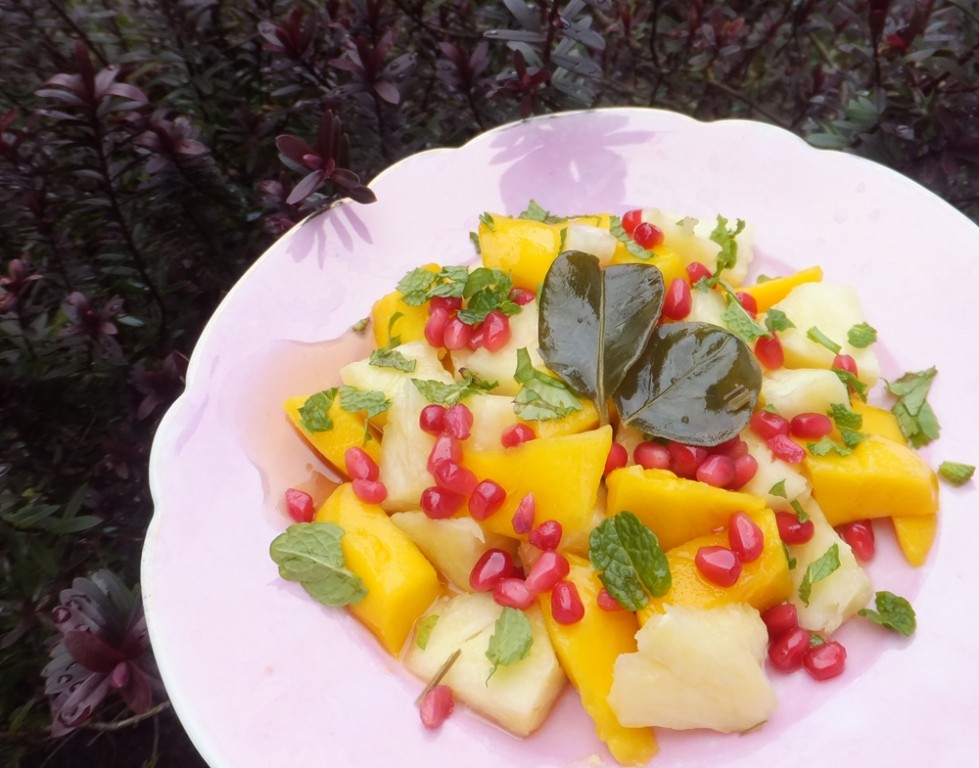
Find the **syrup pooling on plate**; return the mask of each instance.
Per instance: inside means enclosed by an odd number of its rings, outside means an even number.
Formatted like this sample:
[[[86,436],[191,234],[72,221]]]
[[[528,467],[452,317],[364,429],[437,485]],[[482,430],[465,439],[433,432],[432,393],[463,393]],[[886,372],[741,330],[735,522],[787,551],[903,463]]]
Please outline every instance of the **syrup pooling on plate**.
[[[482,262],[477,268],[429,265],[412,271],[374,306],[371,325],[378,349],[341,369],[342,386],[306,392],[285,404],[295,428],[347,479],[316,511],[314,522],[292,526],[271,545],[280,573],[326,604],[347,606],[412,673],[520,736],[541,725],[568,678],[612,755],[623,764],[645,764],[657,751],[654,728],[744,731],[761,726],[776,709],[771,677],[806,670],[815,681],[846,674],[845,652],[833,634],[859,614],[908,635],[915,627],[908,601],[871,582],[847,541],[855,542],[862,559],[873,558],[872,518],[896,516],[899,543],[910,560],[929,548],[938,509],[935,475],[906,444],[906,431],[890,411],[865,404],[864,392],[880,378],[873,331],[851,288],[823,282],[818,266],[746,285],[753,233],[741,220],[699,220],[652,209],[609,215],[555,217],[533,204],[519,218],[484,213],[474,234]]]

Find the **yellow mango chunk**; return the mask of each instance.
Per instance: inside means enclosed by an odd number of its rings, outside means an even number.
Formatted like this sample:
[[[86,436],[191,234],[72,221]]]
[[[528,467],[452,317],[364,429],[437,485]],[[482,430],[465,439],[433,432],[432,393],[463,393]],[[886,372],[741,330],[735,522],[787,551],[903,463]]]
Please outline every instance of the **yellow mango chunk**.
[[[578,433],[594,429],[599,425],[599,414],[593,402],[586,400],[581,400],[582,409],[561,418],[531,421],[519,420],[532,428],[538,438],[545,438],[556,437]]]
[[[481,219],[478,231],[479,246],[483,265],[488,268],[500,270],[510,275],[514,286],[536,291],[542,283],[551,264],[559,253],[561,238],[561,226],[542,222],[493,214],[490,223]]]
[[[651,264],[657,267],[662,273],[665,287],[668,288],[674,279],[679,278],[689,282],[685,261],[676,253],[668,247],[662,246],[653,249],[653,257],[645,260],[632,255],[620,242],[612,259],[612,264],[636,263]]]
[[[919,567],[924,564],[936,537],[938,524],[938,514],[916,516],[899,516],[893,518],[895,533],[902,552],[909,564],[915,567]]]
[[[876,435],[868,435],[847,457],[831,453],[824,456],[806,455],[801,467],[810,480],[813,496],[833,526],[869,518],[930,515],[938,511],[938,483],[936,474],[913,450],[898,442]]]
[[[328,412],[329,417],[333,422],[333,429],[314,432],[305,428],[299,412],[308,397],[298,396],[286,399],[283,407],[288,417],[294,426],[312,447],[340,473],[346,477],[344,454],[349,447],[362,447],[376,463],[380,458],[380,444],[375,433],[365,442],[365,427],[362,413],[352,414],[340,408],[339,396],[335,398]]]
[[[634,465],[613,472],[607,477],[609,517],[623,511],[630,511],[657,535],[661,548],[668,550],[698,536],[702,536],[726,525],[731,514],[740,510],[749,514],[764,510],[766,505],[763,499],[754,495],[716,488],[698,481],[681,478],[667,470],[647,469]]]
[[[550,592],[540,595],[539,600],[550,640],[565,673],[578,691],[585,710],[595,723],[596,733],[619,763],[625,765],[645,765],[659,750],[652,727],[625,727],[620,724],[607,700],[612,684],[613,664],[620,654],[637,652],[635,635],[639,627],[635,614],[625,610],[610,612],[599,607],[596,602],[598,593],[602,586],[594,570],[586,560],[570,554],[571,571],[566,578],[574,583],[585,609],[584,618],[571,625],[560,624],[553,619],[550,606]]]
[[[776,278],[749,286],[742,287],[741,290],[755,298],[758,312],[764,312],[787,296],[798,285],[811,282],[822,282],[823,274],[821,267],[816,266],[801,270],[791,275]]]
[[[695,564],[696,553],[702,546],[729,546],[727,531],[696,538],[666,552],[672,578],[671,588],[664,596],[657,598],[651,597],[647,606],[638,612],[639,622],[644,623],[651,615],[664,613],[666,605],[708,609],[731,603],[747,603],[761,611],[787,600],[792,593],[793,583],[773,512],[767,509],[749,514],[761,530],[764,537],[764,549],[757,559],[744,565],[738,581],[730,587],[717,586],[702,577]]]
[[[908,444],[897,419],[891,411],[864,403],[858,398],[854,398],[850,409],[862,416],[862,424],[859,431],[864,433],[877,435],[903,444]]]
[[[612,439],[612,428],[607,425],[596,430],[565,436],[537,438],[511,448],[490,451],[465,453],[463,463],[480,479],[493,479],[507,491],[506,501],[500,509],[481,524],[491,532],[514,536],[512,516],[521,500],[528,494],[534,495],[537,522],[553,518],[561,523],[565,537],[572,537],[591,525],[599,487]]]
[[[416,546],[389,518],[381,507],[363,502],[355,495],[351,484],[344,484],[337,488],[316,513],[316,520],[335,523],[345,530],[341,542],[346,567],[362,579],[368,593],[362,601],[349,607],[354,616],[376,635],[382,646],[394,656],[399,654],[414,623],[440,594],[441,588],[435,569]]]
[[[389,346],[392,338],[398,338],[400,343],[424,339],[424,330],[429,314],[427,304],[412,306],[404,302],[402,292],[392,291],[376,301],[372,308],[371,315],[373,332],[377,348],[383,348]],[[431,263],[423,266],[426,270],[437,273],[441,269],[438,264]]]

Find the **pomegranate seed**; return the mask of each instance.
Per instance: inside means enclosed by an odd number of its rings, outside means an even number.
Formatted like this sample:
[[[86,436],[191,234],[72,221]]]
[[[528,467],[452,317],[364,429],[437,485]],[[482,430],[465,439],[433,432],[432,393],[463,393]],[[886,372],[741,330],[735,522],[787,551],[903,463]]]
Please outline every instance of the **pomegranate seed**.
[[[435,468],[438,464],[444,461],[451,461],[456,463],[460,463],[462,459],[462,448],[459,441],[451,437],[443,435],[437,438],[429,455],[427,463],[427,468],[430,474],[434,474]]]
[[[844,670],[847,654],[844,646],[837,641],[829,641],[822,644],[809,647],[803,658],[803,665],[811,677],[820,681],[829,679],[840,675]]]
[[[708,456],[696,470],[696,480],[718,488],[726,488],[735,480],[734,460],[727,456],[717,454]]]
[[[470,350],[474,351],[485,345],[485,330],[483,327],[483,323],[478,323],[472,327],[472,331],[467,345]]]
[[[710,453],[726,456],[732,459],[735,459],[748,453],[748,445],[740,436],[736,435],[728,440],[716,445],[710,449]]]
[[[536,510],[535,498],[532,493],[529,493],[522,498],[517,507],[512,518],[512,524],[514,531],[518,534],[522,534],[529,533],[534,526],[534,518]]]
[[[310,494],[300,490],[290,488],[285,491],[286,510],[289,515],[292,519],[299,523],[309,522],[313,520],[315,512],[314,503]]]
[[[507,495],[505,489],[493,480],[483,480],[476,485],[471,494],[468,504],[469,511],[472,517],[477,520],[485,520],[497,511],[505,501]]]
[[[792,435],[799,438],[818,439],[830,434],[833,429],[833,424],[829,417],[823,414],[809,412],[799,414],[793,417],[790,423],[790,430]]]
[[[636,227],[631,234],[634,241],[642,247],[651,250],[662,244],[664,240],[664,234],[661,229],[647,222],[641,222]]]
[[[832,368],[842,370],[850,373],[855,376],[858,376],[858,369],[856,361],[852,356],[845,354],[837,354],[834,359],[832,364]]]
[[[851,548],[857,559],[865,563],[873,559],[875,552],[875,533],[870,520],[861,520],[842,525],[836,528],[840,536]]]
[[[776,640],[770,643],[768,651],[769,660],[776,669],[784,673],[792,672],[801,668],[804,657],[810,647],[810,635],[808,631],[799,627],[786,631]]]
[[[632,235],[636,228],[642,221],[642,211],[639,209],[634,209],[625,213],[621,219],[621,225],[627,234]]]
[[[355,495],[362,501],[369,504],[379,504],[387,498],[387,490],[383,483],[377,480],[357,479],[352,480],[352,488]]]
[[[358,479],[374,481],[378,479],[379,475],[379,468],[377,464],[369,454],[360,447],[354,446],[345,451],[344,458],[347,475],[352,479]]]
[[[606,461],[603,476],[606,476],[617,469],[625,467],[628,462],[628,453],[625,447],[621,443],[612,442]]]
[[[601,609],[608,612],[623,610],[625,608],[616,599],[609,594],[605,588],[601,588],[597,595],[596,602]]]
[[[472,334],[472,326],[465,323],[456,316],[452,316],[446,323],[443,333],[443,345],[450,350],[459,350],[467,347]]]
[[[532,545],[544,551],[556,550],[563,534],[563,529],[560,523],[556,520],[551,519],[543,522],[532,530],[529,535],[529,540]]]
[[[735,477],[731,484],[731,488],[739,489],[748,483],[756,475],[758,468],[758,462],[751,454],[745,454],[734,459]]]
[[[692,299],[689,282],[681,278],[674,278],[671,282],[664,299],[662,314],[670,319],[681,320],[689,315],[692,307]]]
[[[745,310],[753,319],[757,317],[758,309],[756,300],[752,294],[742,291],[740,291],[735,294],[738,301]]]
[[[784,351],[780,341],[775,334],[770,337],[761,337],[756,341],[754,349],[755,354],[760,363],[766,368],[772,370],[782,367],[784,363]]]
[[[736,512],[729,517],[728,528],[729,545],[742,562],[751,562],[759,558],[764,548],[764,535],[756,523],[744,512]]]
[[[424,432],[436,436],[440,436],[444,429],[444,422],[445,410],[444,406],[437,404],[431,404],[424,407],[420,413],[419,420],[419,426]]]
[[[794,604],[787,602],[769,608],[760,615],[767,628],[770,642],[777,640],[791,630],[798,628],[798,611]]]
[[[738,579],[742,570],[742,564],[737,554],[730,549],[720,546],[705,546],[699,548],[695,556],[695,564],[698,570],[707,581],[722,587],[731,587]]]
[[[466,440],[470,436],[474,420],[473,414],[467,406],[461,403],[456,403],[445,410],[444,423],[444,434],[450,437],[460,440]]]
[[[671,469],[678,476],[691,479],[695,477],[698,467],[707,458],[708,452],[704,447],[692,446],[677,442],[670,441],[667,446],[671,456]]]
[[[806,543],[811,540],[814,534],[814,526],[811,520],[800,522],[796,514],[787,512],[776,512],[776,520],[781,540],[787,544],[793,545]]]
[[[797,464],[802,462],[805,458],[806,454],[805,450],[786,435],[776,435],[766,441],[766,445],[776,457],[790,464]]]
[[[505,429],[501,435],[501,442],[504,447],[514,447],[535,438],[537,433],[528,425],[521,423],[517,423]]]
[[[453,461],[442,461],[436,465],[433,474],[437,485],[444,490],[464,496],[471,495],[478,483],[478,479],[472,471]]]
[[[490,352],[497,352],[507,344],[511,337],[511,331],[509,318],[501,312],[495,310],[487,314],[482,324],[481,330],[486,334],[483,345]]]
[[[572,581],[562,580],[553,586],[551,593],[551,611],[554,619],[558,624],[567,625],[576,623],[584,617],[585,609],[584,605],[580,598],[576,585]]]
[[[767,440],[778,435],[785,435],[789,434],[790,428],[790,422],[780,415],[763,410],[759,410],[752,414],[749,424],[752,431],[760,437]]]
[[[432,486],[424,490],[421,495],[420,504],[422,509],[430,519],[445,519],[453,516],[461,507],[465,499],[464,496],[450,492],[436,486]]]
[[[447,313],[451,314],[461,309],[463,301],[461,297],[443,297],[437,296],[430,299],[429,310],[430,315],[435,309],[444,309]]]
[[[645,469],[669,469],[672,464],[672,458],[670,449],[661,444],[649,441],[638,443],[633,452],[634,461]]]
[[[516,287],[510,290],[509,299],[518,305],[524,306],[536,300],[536,292],[522,288]]]
[[[535,594],[541,594],[552,588],[556,583],[567,576],[570,571],[570,564],[564,556],[554,551],[544,551],[532,565],[525,581],[528,590]]]
[[[505,607],[525,609],[534,603],[536,595],[528,589],[524,580],[513,576],[499,580],[493,588],[493,598],[496,603]]]
[[[450,316],[448,311],[442,308],[431,310],[431,312],[424,329],[424,334],[427,342],[433,347],[442,347],[444,343],[444,332]]]
[[[686,271],[691,284],[692,285],[696,284],[700,279],[709,278],[712,276],[712,272],[707,266],[700,262],[695,261],[686,266]]]
[[[509,553],[500,549],[492,548],[485,551],[472,568],[469,578],[470,587],[477,592],[485,592],[492,591],[496,584],[503,579],[512,576],[514,569],[513,559]]]
[[[452,713],[454,709],[454,700],[452,690],[446,685],[440,684],[433,687],[423,698],[419,709],[422,722],[426,728],[431,729],[438,728]]]

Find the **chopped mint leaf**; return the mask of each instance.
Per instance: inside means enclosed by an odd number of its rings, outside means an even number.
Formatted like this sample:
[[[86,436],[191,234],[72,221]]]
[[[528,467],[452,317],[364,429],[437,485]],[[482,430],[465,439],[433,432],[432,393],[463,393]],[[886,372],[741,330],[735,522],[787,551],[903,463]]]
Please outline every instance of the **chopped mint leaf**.
[[[514,399],[514,411],[518,417],[526,421],[555,419],[563,417],[582,409],[581,401],[567,388],[563,381],[548,375],[533,368],[527,348],[520,348],[517,353],[518,364],[513,378],[523,386]]]
[[[424,380],[412,378],[412,381],[421,394],[431,403],[450,406],[471,395],[478,394],[483,394],[497,386],[497,382],[486,382],[468,371],[463,371],[463,381],[448,384],[434,380]]]
[[[854,392],[863,402],[866,402],[868,388],[866,384],[859,380],[859,378],[850,372],[833,366],[832,371],[850,391]]]
[[[836,354],[840,353],[842,349],[841,345],[832,340],[815,326],[807,330],[807,337],[814,342],[822,346]]]
[[[856,445],[863,441],[868,436],[860,432],[843,427],[839,429],[843,443],[847,448],[852,449],[856,447]]]
[[[722,316],[722,320],[728,329],[749,344],[759,339],[770,335],[768,331],[751,317],[740,303],[733,296],[729,296],[727,306]]]
[[[365,411],[368,420],[388,410],[391,405],[391,400],[382,392],[374,390],[361,390],[354,387],[344,386],[339,389],[340,399],[340,407],[351,414]]]
[[[810,518],[800,503],[797,499],[794,499],[790,502],[790,506],[796,515],[798,522],[803,523],[807,522]]]
[[[469,239],[473,244],[475,251],[477,255],[481,255],[481,248],[478,233],[470,231],[469,234]]]
[[[351,326],[351,330],[358,335],[364,335],[369,326],[371,321],[370,317],[365,317],[355,323]]]
[[[439,619],[439,614],[430,614],[418,622],[415,635],[415,644],[421,651],[426,649],[433,630]]]
[[[487,682],[499,666],[513,664],[525,658],[529,653],[533,643],[533,637],[531,624],[525,613],[518,609],[510,607],[504,607],[494,626],[494,631],[489,641],[486,655],[493,665]]]
[[[831,452],[835,452],[841,456],[846,456],[852,453],[851,448],[827,436],[823,436],[818,442],[807,442],[807,448],[809,453],[815,456],[825,456]],[[850,433],[852,434],[859,435],[859,433]]]
[[[404,317],[404,313],[398,311],[393,313],[389,319],[388,324],[387,331],[389,339],[388,346],[390,348],[396,347],[400,345],[401,341],[400,335],[393,334],[393,329],[395,324],[400,318]]]
[[[310,432],[332,431],[334,425],[329,413],[338,392],[338,388],[331,388],[311,395],[298,410],[303,428]]]
[[[835,542],[824,554],[810,564],[807,569],[799,588],[799,596],[803,603],[808,607],[810,599],[812,586],[830,575],[840,567],[839,552],[839,545]]]
[[[936,416],[926,399],[933,379],[937,372],[934,366],[924,371],[906,373],[895,381],[886,383],[887,390],[898,399],[892,409],[905,436],[916,449],[939,437],[940,429]]]
[[[566,221],[566,218],[555,216],[551,214],[532,199],[531,199],[526,210],[519,214],[518,218],[551,224],[560,223]]]
[[[717,267],[713,276],[718,276],[725,269],[733,268],[737,262],[738,243],[735,238],[745,229],[745,220],[737,219],[734,229],[728,229],[728,219],[718,214],[716,225],[710,236],[710,240],[714,242],[720,246],[720,252],[717,257]]]
[[[771,334],[773,333],[795,327],[794,323],[790,320],[784,312],[773,308],[768,310],[765,316],[765,326]]]
[[[611,216],[609,231],[625,248],[631,255],[642,260],[647,260],[655,256],[654,252],[639,245],[624,229],[621,224],[621,219],[616,216]]]
[[[860,349],[866,348],[877,341],[877,333],[876,329],[864,322],[855,325],[848,330],[848,341],[851,346]]]
[[[429,292],[439,280],[438,274],[423,268],[416,268],[407,273],[397,284],[397,290],[402,293],[403,300],[406,304],[414,306],[421,305],[430,298]]]
[[[495,223],[492,215],[487,212],[485,212],[479,215],[479,221],[486,226],[487,229],[492,232],[495,232]]]
[[[974,475],[976,468],[975,466],[956,462],[944,461],[939,466],[938,473],[942,478],[954,486],[961,486],[970,480]]]
[[[664,595],[670,588],[672,581],[668,562],[654,532],[647,527],[631,512],[623,511],[605,520],[592,530],[589,539],[589,556],[592,566],[600,572],[599,577],[608,593],[629,610],[638,610],[648,603],[648,594],[658,597]]]
[[[845,428],[858,430],[862,427],[863,419],[862,415],[850,409],[847,404],[839,403],[833,403],[827,415],[833,420],[838,428]]]
[[[792,555],[787,544],[783,541],[781,542],[784,553],[790,570],[794,570],[797,565],[797,560]]]
[[[821,636],[813,633],[810,637],[809,642],[810,647],[817,647],[825,644],[826,640]]]
[[[509,316],[519,313],[522,308],[509,298],[513,282],[502,271],[480,267],[468,273],[462,296],[467,300],[466,307],[457,313],[457,317],[465,323],[472,325],[482,322],[491,311],[500,311]]]
[[[869,609],[861,609],[858,614],[882,626],[906,636],[913,634],[916,628],[916,615],[910,603],[904,598],[887,591],[878,591],[875,596],[876,611]]]
[[[783,479],[772,486],[768,491],[769,495],[775,496],[783,498],[787,498],[787,494],[785,484],[785,480]]]
[[[392,368],[403,372],[410,373],[415,371],[417,364],[416,360],[406,358],[402,353],[395,349],[377,349],[372,352],[369,359],[369,366]]]
[[[367,594],[367,590],[360,578],[346,567],[340,542],[344,532],[340,526],[327,522],[293,524],[273,540],[270,546],[270,557],[278,566],[280,576],[284,579],[297,582],[316,600],[329,606],[341,606],[359,603]]]

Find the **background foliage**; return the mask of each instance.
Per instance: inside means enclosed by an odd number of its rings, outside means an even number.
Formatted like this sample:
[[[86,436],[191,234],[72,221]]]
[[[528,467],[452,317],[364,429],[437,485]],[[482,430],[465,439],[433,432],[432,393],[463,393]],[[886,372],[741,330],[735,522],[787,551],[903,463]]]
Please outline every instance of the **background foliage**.
[[[140,717],[127,707],[140,698],[110,693],[86,726],[54,740],[42,672],[58,634],[52,612],[75,577],[110,568],[127,585],[136,585],[142,538],[152,512],[146,477],[150,441],[159,418],[181,389],[186,358],[210,313],[246,267],[290,225],[343,193],[368,202],[370,178],[393,161],[427,147],[460,144],[480,131],[528,115],[592,106],[647,104],[705,118],[748,117],[782,125],[818,146],[845,149],[884,163],[925,184],[975,219],[979,218],[979,10],[967,0],[612,1],[328,0],[0,0],[0,270],[0,481],[0,763],[7,765],[200,765],[172,714],[158,706]]]

